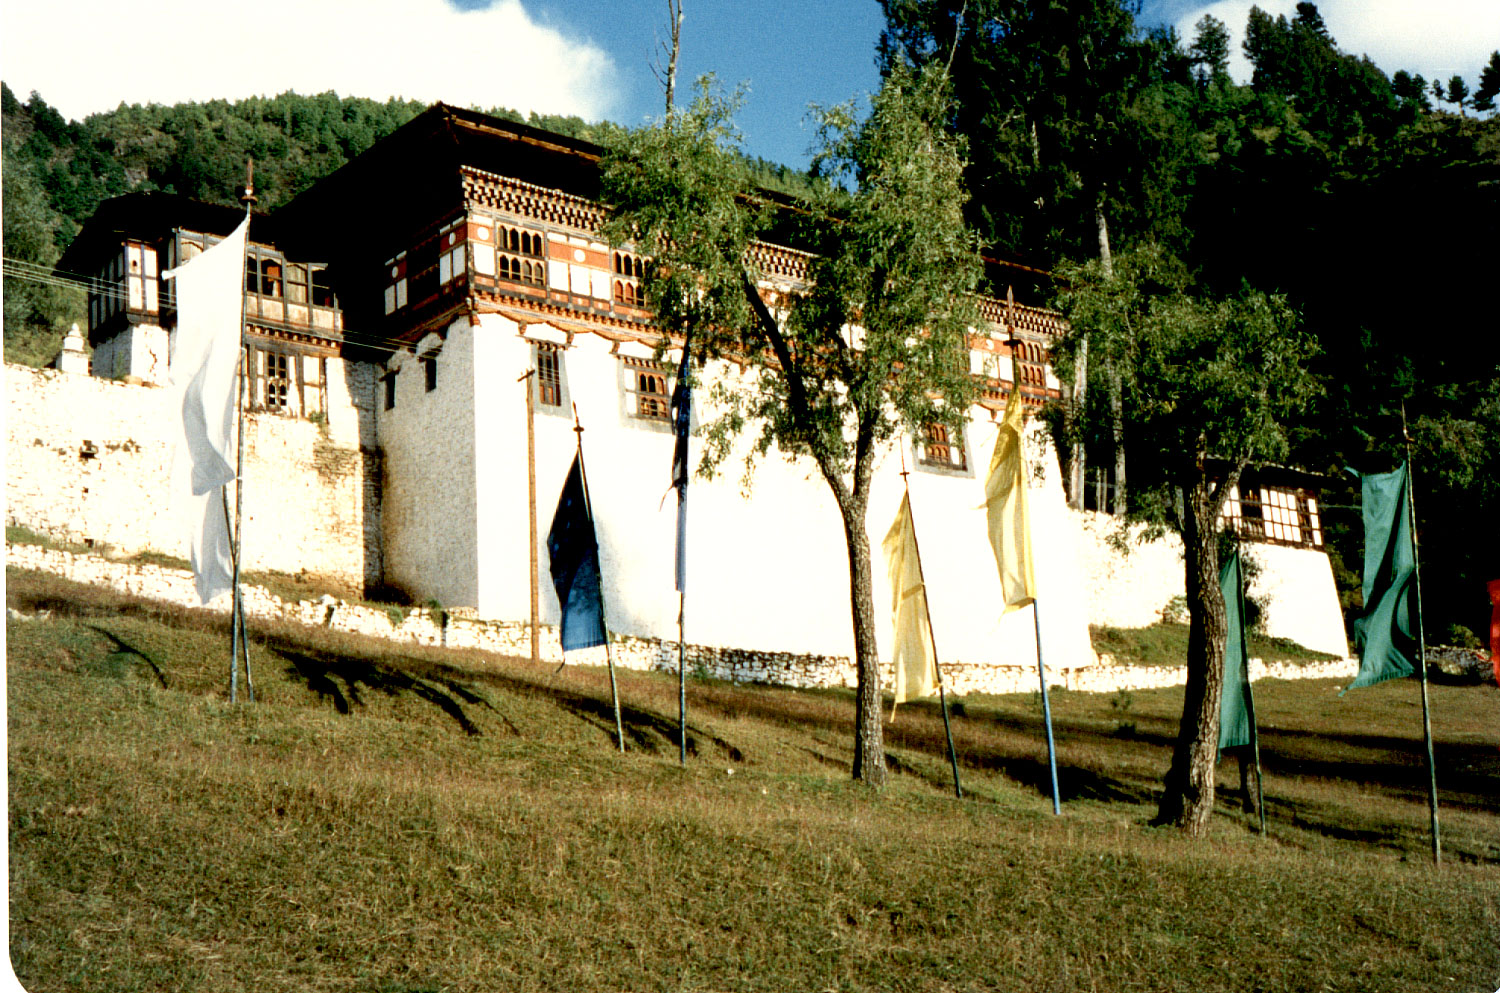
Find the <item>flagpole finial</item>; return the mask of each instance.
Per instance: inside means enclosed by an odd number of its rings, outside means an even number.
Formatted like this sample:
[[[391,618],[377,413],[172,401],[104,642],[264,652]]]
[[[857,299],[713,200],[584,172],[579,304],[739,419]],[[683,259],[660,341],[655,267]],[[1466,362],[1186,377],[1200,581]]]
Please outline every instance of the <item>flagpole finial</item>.
[[[904,448],[900,449],[901,467],[900,475],[903,480],[903,485],[907,486],[907,477],[910,475],[906,465],[904,455]]]
[[[240,202],[248,211],[259,201],[254,191],[253,172],[253,158],[247,158],[245,183],[241,191]]]
[[[579,445],[581,446],[581,436],[584,430],[579,419],[576,403],[572,403],[572,407],[574,416],[575,424],[573,429],[578,436]]]

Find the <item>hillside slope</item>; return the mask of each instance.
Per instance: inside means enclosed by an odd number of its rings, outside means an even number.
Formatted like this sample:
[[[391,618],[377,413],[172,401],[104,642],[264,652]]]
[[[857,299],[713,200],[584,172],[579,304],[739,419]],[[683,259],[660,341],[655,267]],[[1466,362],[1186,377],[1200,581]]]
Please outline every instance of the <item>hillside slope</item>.
[[[1059,819],[1038,787],[1046,769],[1038,709],[1028,697],[964,699],[954,723],[968,798],[953,800],[935,708],[904,706],[887,735],[896,776],[881,794],[848,783],[852,696],[691,682],[689,764],[677,766],[675,678],[621,673],[629,752],[615,753],[604,672],[465,653],[419,650],[293,627],[252,630],[258,703],[226,702],[226,620],[9,569],[7,638],[12,963],[27,990],[481,990],[498,989],[1183,990],[1490,990],[1500,983],[1500,689],[1478,686],[1434,686],[1447,864],[1430,866],[1414,686],[1389,684],[1340,698],[1328,683],[1266,683],[1259,687],[1270,838],[1256,838],[1231,789],[1207,845],[1147,825],[1181,705],[1180,692],[1054,696],[1065,806]]]

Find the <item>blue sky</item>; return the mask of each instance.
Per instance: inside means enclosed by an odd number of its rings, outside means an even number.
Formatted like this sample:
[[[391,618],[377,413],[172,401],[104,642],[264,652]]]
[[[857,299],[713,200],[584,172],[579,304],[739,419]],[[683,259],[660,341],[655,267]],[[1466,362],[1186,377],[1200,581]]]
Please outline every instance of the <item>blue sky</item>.
[[[153,0],[149,11],[113,0],[69,0],[63,3],[0,3],[0,76],[23,98],[34,89],[71,119],[130,103],[231,99],[290,90],[383,98],[393,96],[481,107],[502,106],[635,124],[662,112],[661,94],[650,68],[667,27],[667,0],[360,0],[259,0],[248,18],[235,5],[204,0]],[[727,84],[748,83],[748,95],[738,120],[750,153],[791,165],[805,165],[814,133],[807,119],[808,106],[862,98],[879,85],[873,56],[883,21],[877,0],[774,2],[770,0],[686,0],[680,86],[711,70]],[[1473,85],[1490,52],[1500,48],[1500,0],[1326,0],[1318,5],[1341,48],[1370,56],[1388,73],[1403,68],[1434,78],[1462,74]],[[1151,0],[1143,5],[1142,23],[1174,23],[1185,38],[1206,10],[1240,33],[1253,0]],[[1272,13],[1292,13],[1296,0],[1257,0]]]

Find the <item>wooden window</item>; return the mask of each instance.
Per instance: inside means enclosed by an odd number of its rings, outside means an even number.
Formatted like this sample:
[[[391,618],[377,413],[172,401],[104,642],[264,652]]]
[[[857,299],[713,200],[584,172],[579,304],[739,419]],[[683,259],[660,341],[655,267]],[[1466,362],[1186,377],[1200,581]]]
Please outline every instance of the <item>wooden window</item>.
[[[666,369],[654,362],[642,359],[626,358],[625,362],[627,410],[634,417],[655,421],[670,421],[670,400],[669,375]]]
[[[945,468],[960,469],[966,468],[966,460],[963,446],[958,438],[947,425],[939,423],[929,423],[923,429],[920,462],[926,465]]]
[[[562,407],[562,394],[560,349],[552,346],[538,344],[537,352],[538,402],[543,405],[555,407]]]
[[[290,357],[286,353],[264,352],[263,391],[262,399],[264,407],[268,410],[285,412],[288,407],[288,399],[292,383],[290,372]]]
[[[408,286],[406,253],[403,252],[386,262],[386,285],[384,291],[384,313],[388,315],[405,307],[408,301]]]
[[[313,306],[325,308],[336,308],[336,303],[334,294],[331,284],[328,279],[326,267],[319,265],[310,266],[311,292],[311,302]]]
[[[637,371],[635,375],[637,386],[637,415],[642,417],[665,419],[669,417],[666,377],[661,373],[642,371]]]
[[[1286,487],[1259,486],[1251,483],[1242,491],[1237,487],[1232,489],[1226,501],[1223,516],[1232,528],[1245,540],[1318,548],[1324,546],[1317,497],[1305,490]]]
[[[286,268],[286,299],[292,303],[303,304],[307,302],[307,266],[295,264],[288,264]]]
[[[462,237],[462,221],[447,226],[440,232],[437,245],[438,259],[438,284],[443,285],[467,276],[467,246]]]
[[[496,270],[499,278],[536,286],[544,285],[546,272],[544,261],[545,245],[543,233],[518,228],[502,226],[497,230],[496,245]]]
[[[641,259],[624,252],[613,252],[612,260],[614,273],[618,278],[613,281],[612,294],[613,302],[627,306],[644,306],[644,292],[638,281],[642,278],[644,267]]]

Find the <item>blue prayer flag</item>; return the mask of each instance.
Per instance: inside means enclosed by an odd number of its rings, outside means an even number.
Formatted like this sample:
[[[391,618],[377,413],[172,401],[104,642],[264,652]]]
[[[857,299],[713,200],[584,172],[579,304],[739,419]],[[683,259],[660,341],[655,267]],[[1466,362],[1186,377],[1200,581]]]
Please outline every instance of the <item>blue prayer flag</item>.
[[[594,647],[606,643],[604,624],[598,548],[582,473],[581,456],[576,456],[562,490],[547,539],[551,572],[560,607],[561,646],[564,651]]]
[[[687,488],[690,475],[689,456],[689,440],[692,398],[689,377],[690,337],[685,340],[671,404],[674,422],[675,441],[672,468],[672,486],[677,489],[678,501],[675,570],[675,588],[679,591],[686,591],[686,538]]]

